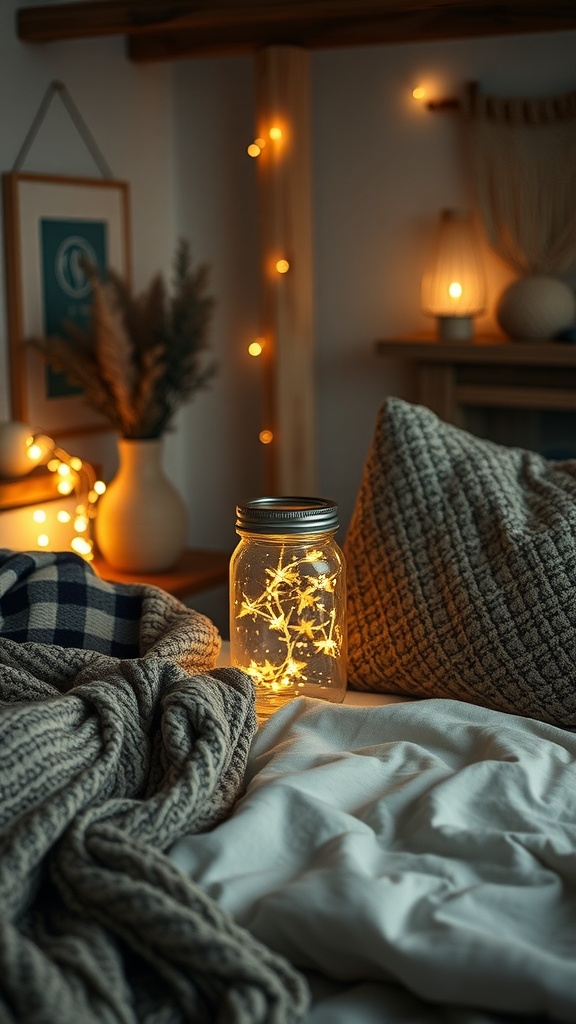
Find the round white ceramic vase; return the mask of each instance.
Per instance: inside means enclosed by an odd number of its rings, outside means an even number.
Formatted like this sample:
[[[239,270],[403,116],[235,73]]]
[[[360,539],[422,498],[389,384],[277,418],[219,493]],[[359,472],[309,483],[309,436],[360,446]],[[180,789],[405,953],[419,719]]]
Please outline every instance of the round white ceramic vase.
[[[96,541],[100,553],[113,568],[130,573],[150,573],[168,571],[176,565],[185,548],[187,533],[187,510],[181,495],[165,474],[162,463],[163,445],[162,438],[141,440],[122,439],[118,441],[119,464],[117,473],[98,502],[96,522]]]

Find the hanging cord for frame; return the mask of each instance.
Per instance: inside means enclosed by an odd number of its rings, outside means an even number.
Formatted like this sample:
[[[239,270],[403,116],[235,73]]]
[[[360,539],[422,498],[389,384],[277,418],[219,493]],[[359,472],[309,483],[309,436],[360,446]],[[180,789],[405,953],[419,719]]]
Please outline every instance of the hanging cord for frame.
[[[104,178],[113,178],[112,172],[80,113],[73,101],[66,87],[62,82],[55,80],[49,86],[45,93],[39,108],[15,161],[12,170],[19,171],[36,137],[50,105],[55,94],[59,95],[70,117]]]

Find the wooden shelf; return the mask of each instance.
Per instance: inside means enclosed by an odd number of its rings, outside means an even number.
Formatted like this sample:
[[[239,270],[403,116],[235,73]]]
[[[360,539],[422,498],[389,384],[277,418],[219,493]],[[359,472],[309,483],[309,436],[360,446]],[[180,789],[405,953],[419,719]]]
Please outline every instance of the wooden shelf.
[[[142,583],[158,586],[182,600],[191,595],[227,583],[229,576],[230,553],[216,550],[187,549],[176,567],[168,572],[136,574],[128,573],[114,569],[97,553],[91,563],[95,571],[102,579],[112,582],[133,584]]]
[[[226,0],[199,3],[194,0],[73,0],[75,2],[31,5],[17,9],[17,29],[19,38],[28,42],[42,42],[114,35],[126,36],[129,56],[135,60],[159,60],[228,53],[255,52],[263,46],[288,45],[309,48],[321,48],[449,39],[535,32],[561,31],[576,29],[576,6],[572,0],[495,0],[487,5],[481,0],[314,0],[254,0],[248,3]]]
[[[432,336],[414,335],[402,338],[378,340],[375,344],[378,355],[411,363],[414,368],[415,399],[417,403],[426,405],[448,422],[462,423],[462,409],[466,407],[489,407],[505,409],[561,410],[576,411],[576,345],[554,341],[513,341],[497,336],[476,337],[471,342],[442,342]]]
[[[379,355],[431,363],[508,365],[523,366],[576,367],[576,344],[553,341],[535,341],[511,340],[498,336],[478,336],[467,342],[442,342],[432,335],[415,334],[399,338],[377,340],[375,344]]]

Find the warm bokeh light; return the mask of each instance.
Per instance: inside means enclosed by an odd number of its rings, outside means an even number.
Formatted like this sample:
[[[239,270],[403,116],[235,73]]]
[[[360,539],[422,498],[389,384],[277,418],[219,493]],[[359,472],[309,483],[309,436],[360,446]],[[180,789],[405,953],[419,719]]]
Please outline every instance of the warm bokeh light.
[[[27,451],[28,458],[32,461],[36,462],[42,457],[43,453],[41,446],[37,443],[30,439],[30,443],[28,444]]]
[[[93,560],[93,555],[91,545],[83,537],[77,536],[71,540],[71,547],[75,552],[88,560]]]
[[[451,298],[457,299],[461,297],[463,293],[462,285],[459,282],[455,281],[449,284],[448,288],[448,292]]]
[[[32,516],[34,522],[41,523],[45,522],[47,517],[46,512],[42,509],[35,509]]]
[[[427,93],[425,86],[416,86],[412,91],[412,96],[414,100],[421,101],[426,99]]]
[[[64,524],[70,522],[72,517],[68,511],[64,510],[59,510],[56,515],[57,521]]]
[[[250,157],[255,158],[259,156],[261,151],[261,147],[255,142],[252,142],[247,148],[247,152]]]
[[[287,273],[290,267],[289,261],[285,259],[279,259],[275,265],[276,269],[279,274],[283,274]]]
[[[40,534],[37,538],[37,543],[39,547],[47,547],[49,544],[49,537],[45,534]]]
[[[271,443],[273,439],[273,435],[272,431],[268,429],[263,429],[259,435],[259,439],[262,444],[267,444]]]
[[[282,129],[276,125],[270,128],[269,133],[270,138],[276,141],[282,139],[283,135]]]
[[[93,486],[93,491],[97,494],[95,495],[100,495],[104,493],[106,489],[106,484],[101,480],[96,480]]]
[[[264,339],[258,338],[249,344],[248,349],[249,354],[254,357],[261,355],[264,345]]]

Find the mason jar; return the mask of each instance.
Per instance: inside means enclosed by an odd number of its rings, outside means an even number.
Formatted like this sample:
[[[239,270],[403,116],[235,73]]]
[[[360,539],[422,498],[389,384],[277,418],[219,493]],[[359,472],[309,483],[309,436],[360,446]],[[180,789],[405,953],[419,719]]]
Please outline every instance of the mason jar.
[[[236,529],[241,539],[232,556],[230,566],[230,647],[232,663],[251,676],[255,688],[257,717],[262,722],[289,700],[304,695],[338,703],[344,699],[346,687],[346,588],[344,556],[334,537],[339,526],[337,505],[332,500],[310,497],[262,497],[238,504],[236,508]]]

